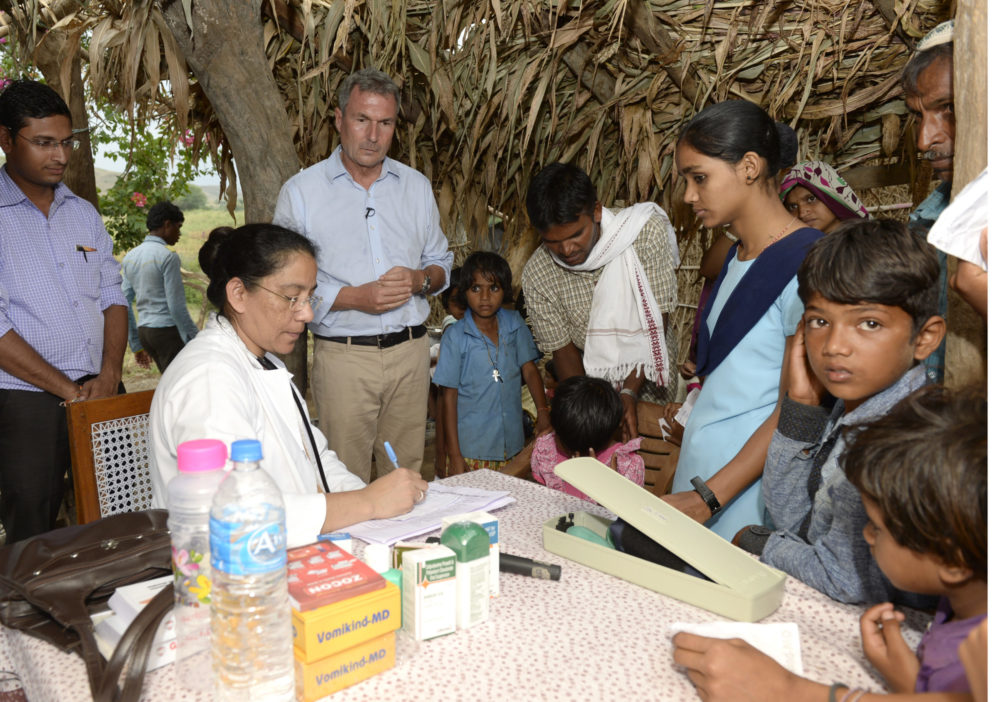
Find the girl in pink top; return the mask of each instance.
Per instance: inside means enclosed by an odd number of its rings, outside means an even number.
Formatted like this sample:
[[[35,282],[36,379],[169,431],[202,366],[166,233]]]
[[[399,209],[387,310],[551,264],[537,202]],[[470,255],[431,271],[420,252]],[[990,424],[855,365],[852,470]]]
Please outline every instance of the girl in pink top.
[[[577,376],[560,382],[556,388],[551,403],[551,423],[554,431],[538,437],[532,450],[531,465],[535,480],[549,487],[589,501],[595,502],[554,474],[554,467],[565,460],[583,455],[592,456],[638,485],[644,485],[644,462],[637,452],[641,439],[637,437],[625,444],[613,440],[622,420],[623,406],[619,395],[607,380],[586,376]]]

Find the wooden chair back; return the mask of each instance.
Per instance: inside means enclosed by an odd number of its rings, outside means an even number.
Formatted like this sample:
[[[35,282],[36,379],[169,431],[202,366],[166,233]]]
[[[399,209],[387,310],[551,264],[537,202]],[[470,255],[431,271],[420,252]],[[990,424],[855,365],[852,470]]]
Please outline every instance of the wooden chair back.
[[[644,487],[653,494],[659,496],[666,494],[671,490],[673,477],[676,470],[680,449],[679,445],[669,440],[663,440],[658,420],[662,417],[663,407],[654,403],[639,402],[637,406],[637,417],[638,431],[642,439],[638,453],[643,458],[645,465]]]
[[[80,525],[113,514],[149,509],[152,504],[152,485],[150,477],[148,416],[154,390],[148,390],[101,399],[73,403],[66,405],[77,520]]]

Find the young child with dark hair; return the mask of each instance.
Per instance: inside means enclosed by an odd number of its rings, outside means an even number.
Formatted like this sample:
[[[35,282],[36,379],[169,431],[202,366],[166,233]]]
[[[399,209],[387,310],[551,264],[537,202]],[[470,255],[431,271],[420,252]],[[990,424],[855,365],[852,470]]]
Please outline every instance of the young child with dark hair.
[[[440,301],[445,310],[446,314],[442,321],[442,331],[464,317],[466,307],[466,303],[463,296],[458,294],[458,284],[461,268],[452,268],[449,285],[440,295]]]
[[[465,316],[446,330],[442,338],[439,358],[433,381],[441,388],[443,401],[443,421],[449,475],[479,468],[499,469],[523,448],[525,439],[522,421],[521,382],[523,378],[539,411],[536,431],[548,429],[549,421],[542,380],[535,363],[539,355],[530,331],[520,315],[500,306],[512,299],[512,275],[508,263],[496,253],[479,251],[469,255],[460,271],[457,295],[466,300]]]
[[[933,385],[900,403],[890,414],[859,433],[844,456],[845,476],[858,489],[869,520],[863,534],[881,570],[897,589],[942,597],[935,617],[914,655],[901,637],[899,625],[904,615],[887,602],[871,607],[861,618],[862,643],[866,655],[896,692],[971,692],[957,647],[987,615],[987,403],[984,395],[952,393]]]
[[[537,438],[531,456],[532,473],[536,481],[554,489],[594,502],[591,498],[565,482],[554,473],[555,466],[568,459],[589,454],[641,487],[644,480],[644,462],[637,452],[642,438],[638,437],[624,444],[613,439],[622,421],[623,407],[620,395],[607,380],[586,376],[576,376],[558,383],[554,393],[551,406],[551,420],[553,431]]]
[[[938,693],[933,699],[970,700],[970,683],[961,663],[959,647],[987,616],[987,401],[979,391],[954,392],[933,384],[908,396],[886,415],[853,434],[843,457],[844,473],[860,495],[868,521],[863,531],[867,547],[880,568],[897,588],[941,597],[937,613],[914,654],[899,633],[903,615],[887,602],[870,607],[860,618],[860,635],[865,656],[884,677],[892,694],[883,696],[836,682],[829,686],[795,676],[757,650],[738,640],[713,640],[687,633],[674,636],[674,662],[686,668],[704,700],[763,699],[802,702],[854,702],[878,697],[899,700],[913,699],[917,694]]]
[[[762,492],[772,529],[757,525],[743,528],[732,541],[772,565],[841,602],[868,603],[897,599],[912,604],[920,602],[896,591],[880,572],[861,534],[867,519],[858,491],[848,482],[837,460],[845,448],[846,431],[881,417],[900,400],[928,382],[922,362],[938,345],[945,334],[945,322],[937,313],[938,260],[934,249],[900,223],[882,219],[850,222],[819,240],[806,256],[798,273],[798,293],[806,307],[789,358],[787,395],[781,405],[778,426],[770,444],[762,478]],[[836,400],[831,409],[820,403],[828,392]]]

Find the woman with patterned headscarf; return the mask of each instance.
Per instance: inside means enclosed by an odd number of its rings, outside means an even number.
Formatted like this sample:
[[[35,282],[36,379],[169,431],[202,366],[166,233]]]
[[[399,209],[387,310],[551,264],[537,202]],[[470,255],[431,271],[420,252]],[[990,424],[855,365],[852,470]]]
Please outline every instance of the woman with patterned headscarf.
[[[780,196],[789,212],[806,224],[828,234],[844,220],[870,218],[868,211],[846,181],[827,163],[820,161],[808,161],[795,165],[783,179],[780,190]]]

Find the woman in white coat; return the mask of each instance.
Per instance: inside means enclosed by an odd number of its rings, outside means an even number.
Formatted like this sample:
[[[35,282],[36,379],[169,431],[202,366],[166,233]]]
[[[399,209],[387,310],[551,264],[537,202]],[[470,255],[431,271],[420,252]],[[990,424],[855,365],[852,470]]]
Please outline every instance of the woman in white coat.
[[[263,467],[283,492],[289,547],[314,541],[317,536],[367,519],[392,517],[409,511],[424,495],[428,485],[416,472],[402,467],[366,486],[330,450],[322,433],[306,421],[305,403],[291,382],[291,375],[275,355],[289,353],[313,316],[317,269],[314,246],[305,237],[274,224],[251,224],[211,237],[201,253],[210,263],[208,297],[220,312],[211,316],[204,329],[175,358],[157,386],[150,413],[154,506],[166,506],[166,485],[176,474],[177,446],[184,441],[209,437],[226,442],[253,437],[262,443]]]

